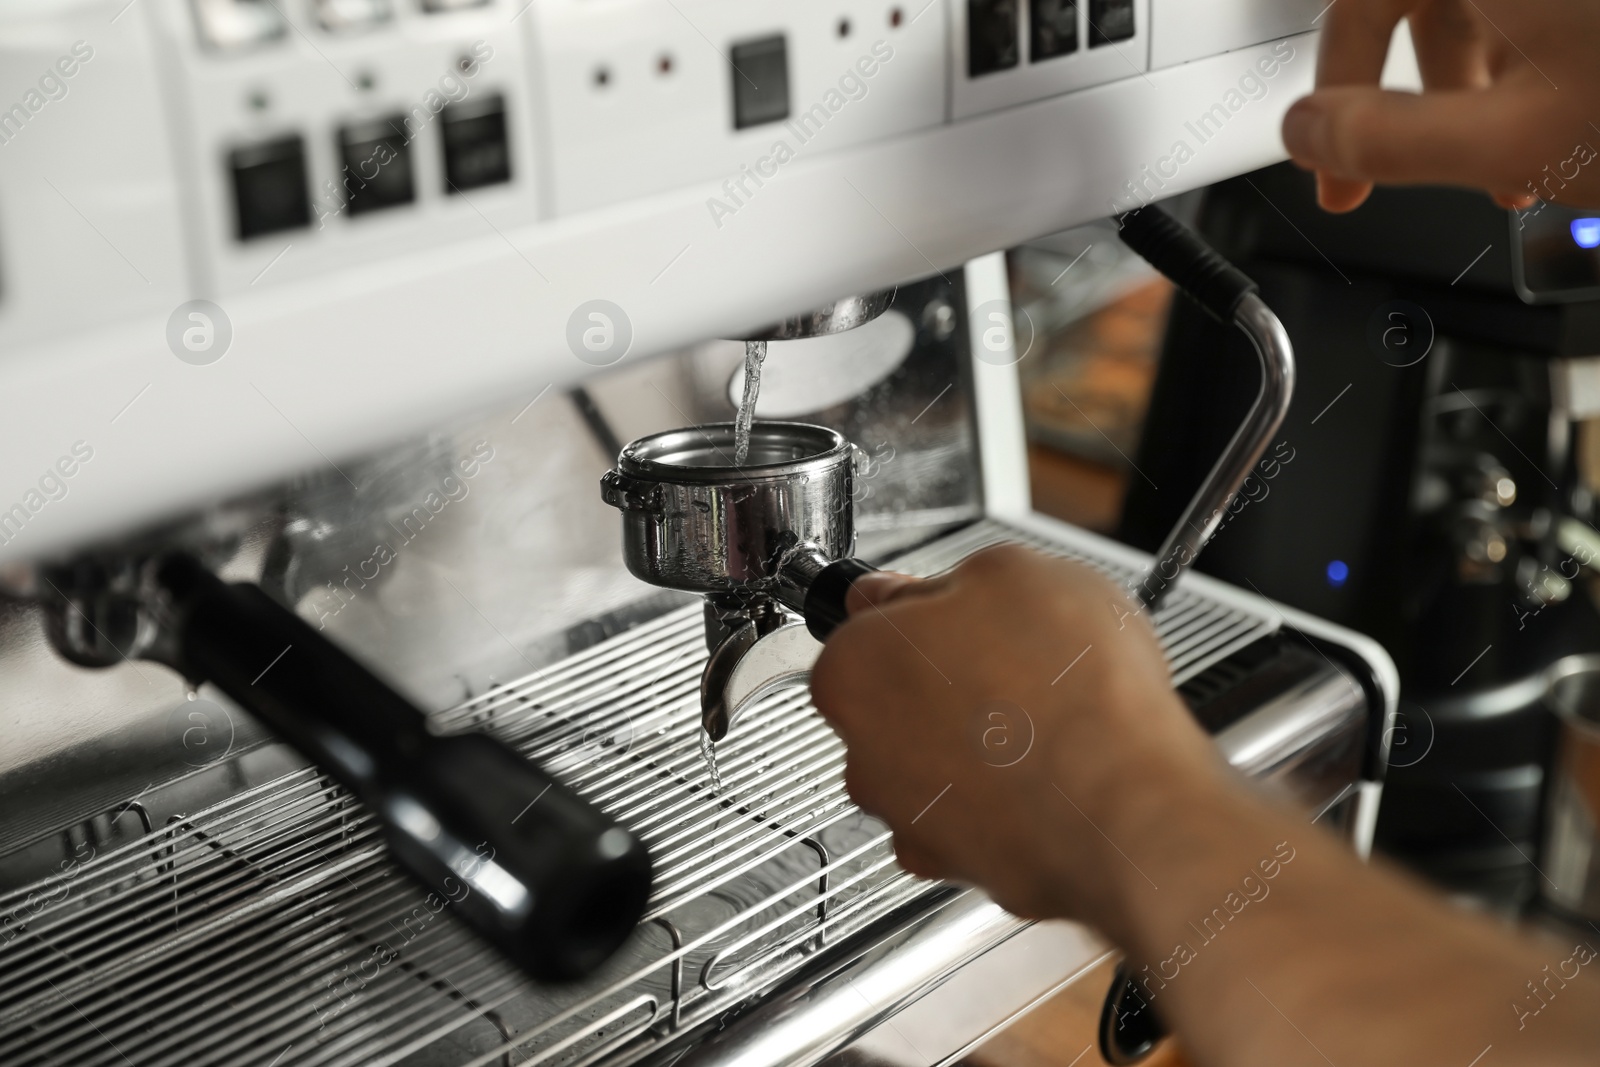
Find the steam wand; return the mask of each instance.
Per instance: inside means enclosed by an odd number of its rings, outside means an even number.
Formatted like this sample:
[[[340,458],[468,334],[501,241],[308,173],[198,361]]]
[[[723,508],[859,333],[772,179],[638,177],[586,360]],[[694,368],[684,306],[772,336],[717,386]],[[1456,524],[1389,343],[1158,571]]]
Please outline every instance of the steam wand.
[[[1292,345],[1281,322],[1259,297],[1256,283],[1232,265],[1189,228],[1158,207],[1148,206],[1116,217],[1122,240],[1218,321],[1237,326],[1250,340],[1261,362],[1262,383],[1250,411],[1165,540],[1134,590],[1144,609],[1153,614],[1220,525],[1227,508],[1279,428],[1291,402],[1295,376]],[[1103,1008],[1099,1031],[1101,1054],[1110,1065],[1134,1064],[1147,1056],[1167,1032],[1146,1002],[1123,964],[1119,964]]]
[[[1183,572],[1190,566],[1221,523],[1227,508],[1282,423],[1291,402],[1295,377],[1292,345],[1279,319],[1259,298],[1257,284],[1233,266],[1190,229],[1159,207],[1149,206],[1116,217],[1122,241],[1173,282],[1219,323],[1236,325],[1251,341],[1261,363],[1262,378],[1259,393],[1239,428],[1168,535],[1135,591],[1145,609],[1155,612]]]

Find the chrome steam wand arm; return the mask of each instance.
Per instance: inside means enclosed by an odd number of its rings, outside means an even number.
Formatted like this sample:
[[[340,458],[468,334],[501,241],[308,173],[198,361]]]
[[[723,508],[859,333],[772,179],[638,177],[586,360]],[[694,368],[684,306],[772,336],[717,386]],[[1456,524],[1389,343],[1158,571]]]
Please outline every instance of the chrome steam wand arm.
[[[1257,285],[1206,244],[1198,235],[1158,207],[1148,207],[1117,217],[1121,239],[1192,298],[1217,321],[1236,325],[1250,340],[1260,358],[1262,374],[1260,390],[1245,419],[1173,527],[1135,591],[1145,609],[1154,612],[1217,529],[1230,504],[1280,426],[1291,402],[1295,375],[1292,346],[1283,325],[1257,295]]]

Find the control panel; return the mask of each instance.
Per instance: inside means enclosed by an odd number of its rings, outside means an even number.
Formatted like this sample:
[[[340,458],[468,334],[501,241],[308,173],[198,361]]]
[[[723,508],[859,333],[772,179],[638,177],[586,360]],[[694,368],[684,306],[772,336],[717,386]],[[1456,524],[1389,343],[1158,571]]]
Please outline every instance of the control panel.
[[[1150,0],[962,0],[954,6],[955,31],[952,35],[952,119],[959,120],[1107,82],[1144,75],[1149,68]]]
[[[533,14],[545,96],[552,213],[562,215],[699,182],[712,184],[715,202],[708,208],[725,225],[742,212],[764,183],[818,155],[939,125],[945,115],[945,4],[939,0],[769,0],[701,0],[691,3],[550,0],[537,5]]]
[[[195,195],[192,206],[204,256],[199,268],[211,296],[252,289],[501,230],[538,220],[539,210],[531,69],[523,24],[508,0],[161,0],[155,16],[178,78],[188,126],[179,144]]]
[[[731,225],[767,182],[821,156],[1028,104],[1303,29],[1318,15],[1307,0],[1243,0],[1201,8],[1185,0],[801,0],[335,0],[159,0],[153,7],[191,114],[184,139],[205,255],[198,269],[215,294],[315,274],[341,266],[703,184],[708,218],[718,229]]]

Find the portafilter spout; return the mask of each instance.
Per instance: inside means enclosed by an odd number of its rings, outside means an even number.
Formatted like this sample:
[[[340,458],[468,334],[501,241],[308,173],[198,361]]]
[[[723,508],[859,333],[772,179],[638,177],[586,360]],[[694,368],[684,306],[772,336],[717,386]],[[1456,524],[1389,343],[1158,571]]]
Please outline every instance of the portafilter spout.
[[[827,635],[846,618],[845,599],[855,579],[875,568],[851,556],[854,543],[852,500],[855,449],[843,436],[826,427],[773,421],[754,424],[745,464],[733,464],[735,425],[714,423],[652,435],[630,443],[602,479],[602,500],[623,512],[623,557],[632,574],[653,585],[698,593],[706,597],[707,638],[712,651],[701,681],[702,723],[713,740],[720,740],[738,714],[758,697],[782,687],[804,684]]]

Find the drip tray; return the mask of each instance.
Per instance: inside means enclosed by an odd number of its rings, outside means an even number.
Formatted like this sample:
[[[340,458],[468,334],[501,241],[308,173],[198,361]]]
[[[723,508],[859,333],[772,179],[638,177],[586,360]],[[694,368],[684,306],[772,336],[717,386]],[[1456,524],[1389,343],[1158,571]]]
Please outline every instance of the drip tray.
[[[95,1065],[441,1065],[629,1063],[749,1006],[830,950],[948,902],[952,891],[899,870],[883,825],[855,808],[843,791],[843,748],[798,689],[761,701],[717,750],[724,788],[715,791],[699,749],[698,679],[707,654],[697,606],[676,610],[435,717],[440,731],[486,730],[502,737],[643,835],[656,864],[655,894],[636,934],[602,974],[578,986],[544,987],[530,983],[452,917],[450,900],[426,895],[388,862],[378,827],[347,792],[281,745],[270,744],[204,773],[234,787],[228,799],[189,811],[180,806],[200,795],[194,777],[156,789],[99,817],[105,836],[70,830],[0,846],[0,868],[45,867],[55,873],[0,895],[0,1063]],[[1274,619],[1179,590],[1156,620],[1178,683],[1275,629]],[[1014,539],[1062,551],[1032,535],[987,520],[941,539],[892,563],[912,573],[935,573],[984,545]],[[1131,572],[1099,563],[1124,581]]]

